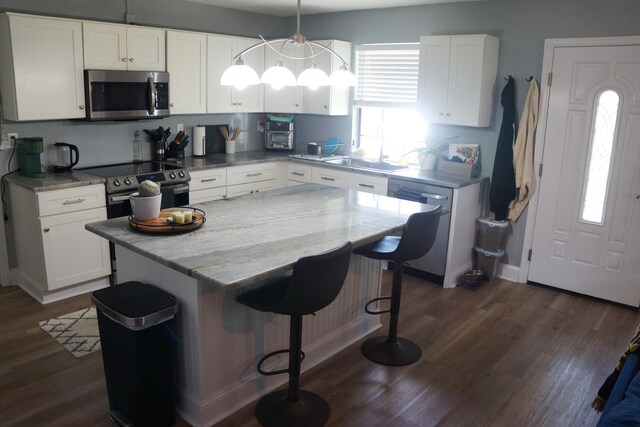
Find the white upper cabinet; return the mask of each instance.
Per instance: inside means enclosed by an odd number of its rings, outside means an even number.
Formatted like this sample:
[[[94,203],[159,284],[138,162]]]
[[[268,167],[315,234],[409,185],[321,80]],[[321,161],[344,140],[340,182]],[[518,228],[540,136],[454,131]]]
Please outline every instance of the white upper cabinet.
[[[206,81],[207,35],[203,34],[168,30],[167,35],[167,70],[170,75],[170,108],[171,114],[191,114],[206,113]]]
[[[259,40],[219,35],[208,35],[207,40],[207,113],[253,112],[262,112],[264,104],[263,100],[264,92],[262,84],[250,86],[243,89],[238,89],[234,87],[220,85],[220,79],[225,70],[235,63],[233,57],[245,49],[259,42]],[[260,47],[249,52],[242,57],[245,64],[251,66],[261,76],[264,63],[264,47]]]
[[[496,80],[499,46],[499,39],[488,35],[424,36],[420,38],[420,64],[418,94],[418,106],[429,122],[436,123],[482,127],[489,126],[491,115],[494,85]]]
[[[288,87],[286,86],[278,89],[274,88],[269,85],[265,85],[264,92],[264,110],[267,112],[290,113],[303,113],[303,88],[299,86]],[[286,56],[297,58],[303,57],[311,53],[301,46],[297,47],[293,44],[287,43],[282,50],[284,56],[274,50],[274,49],[281,50],[281,44],[274,44],[273,49],[265,46],[265,62],[264,69],[266,70],[278,61],[282,61],[283,65],[293,72],[296,78],[304,69],[305,61],[288,58]]]
[[[350,87],[345,87],[326,86],[313,90],[305,87],[304,90],[303,112],[311,114],[336,115],[348,115],[350,111]],[[329,52],[324,52],[316,56],[315,59],[309,59],[305,61],[305,68],[308,68],[315,61],[317,66],[329,75],[333,72],[338,70],[342,65],[342,61]],[[317,41],[317,42],[337,52],[346,62],[351,71],[351,53],[352,47],[351,43],[337,40]],[[314,52],[317,52],[322,48],[314,47]]]
[[[80,21],[5,13],[0,15],[0,87],[4,118],[16,121],[82,118],[86,116],[84,108],[84,91],[82,51],[82,30]]]
[[[166,30],[145,27],[91,22],[83,22],[84,53],[84,69],[155,71],[166,71]]]

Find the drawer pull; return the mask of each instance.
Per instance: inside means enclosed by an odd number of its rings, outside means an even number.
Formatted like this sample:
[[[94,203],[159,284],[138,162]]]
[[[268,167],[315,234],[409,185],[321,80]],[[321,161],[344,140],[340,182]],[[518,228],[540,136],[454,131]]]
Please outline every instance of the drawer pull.
[[[290,173],[293,175],[300,176],[304,176],[305,174],[300,172],[296,172],[294,171]]]
[[[47,227],[46,229],[45,227],[43,231],[46,233],[50,231],[50,228]]]
[[[331,181],[335,181],[335,178],[333,178],[322,176],[321,179],[324,180]]]
[[[368,184],[364,184],[360,183],[358,184],[360,187],[373,188],[374,188],[374,185]]]
[[[428,198],[438,200],[448,200],[448,196],[435,194],[427,193],[421,193],[421,197],[424,198]]]
[[[248,177],[254,177],[262,175],[262,173],[261,172],[258,172],[254,173],[249,173],[245,175]]]
[[[218,179],[216,178],[207,178],[205,179],[201,179],[202,184],[203,183],[206,182],[210,182],[215,181]]]
[[[81,203],[85,201],[85,198],[79,198],[77,199],[71,200],[67,200],[62,203],[62,205],[67,205]]]

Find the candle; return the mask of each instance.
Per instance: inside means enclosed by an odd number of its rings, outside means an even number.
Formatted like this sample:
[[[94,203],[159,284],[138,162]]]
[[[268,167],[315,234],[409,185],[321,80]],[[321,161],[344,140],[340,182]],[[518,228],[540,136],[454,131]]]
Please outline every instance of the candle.
[[[192,221],[192,211],[183,211],[184,221],[185,222],[187,223]]]
[[[172,213],[173,221],[174,223],[179,224],[183,224],[185,220],[183,213],[179,211],[176,211]]]

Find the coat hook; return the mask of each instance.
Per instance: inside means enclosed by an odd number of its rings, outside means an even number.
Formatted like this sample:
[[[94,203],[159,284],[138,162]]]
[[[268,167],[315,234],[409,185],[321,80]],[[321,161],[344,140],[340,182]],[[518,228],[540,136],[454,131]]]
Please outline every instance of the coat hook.
[[[529,82],[533,80],[535,78],[532,76],[528,76],[530,77],[524,79],[528,82]]]
[[[504,80],[509,81],[512,77],[510,74],[508,77],[504,77]]]

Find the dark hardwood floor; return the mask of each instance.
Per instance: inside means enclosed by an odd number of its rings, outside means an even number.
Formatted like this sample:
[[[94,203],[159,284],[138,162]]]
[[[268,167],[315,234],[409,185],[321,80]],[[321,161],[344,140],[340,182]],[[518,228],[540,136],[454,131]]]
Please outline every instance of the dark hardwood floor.
[[[612,369],[640,321],[640,314],[634,310],[534,286],[515,284],[498,279],[473,291],[461,288],[446,291],[439,286],[406,276],[402,304],[400,334],[417,342],[423,350],[421,361],[408,367],[383,367],[370,362],[362,356],[357,343],[302,376],[302,387],[325,396],[332,408],[329,426],[594,426],[599,416],[589,407],[595,392]],[[37,326],[37,322],[89,306],[91,296],[85,295],[42,306],[17,287],[0,288],[0,426],[111,426],[100,352],[76,360]],[[218,427],[257,426],[251,405],[219,423]],[[386,288],[391,277],[385,274]],[[187,426],[180,419],[176,426]]]

